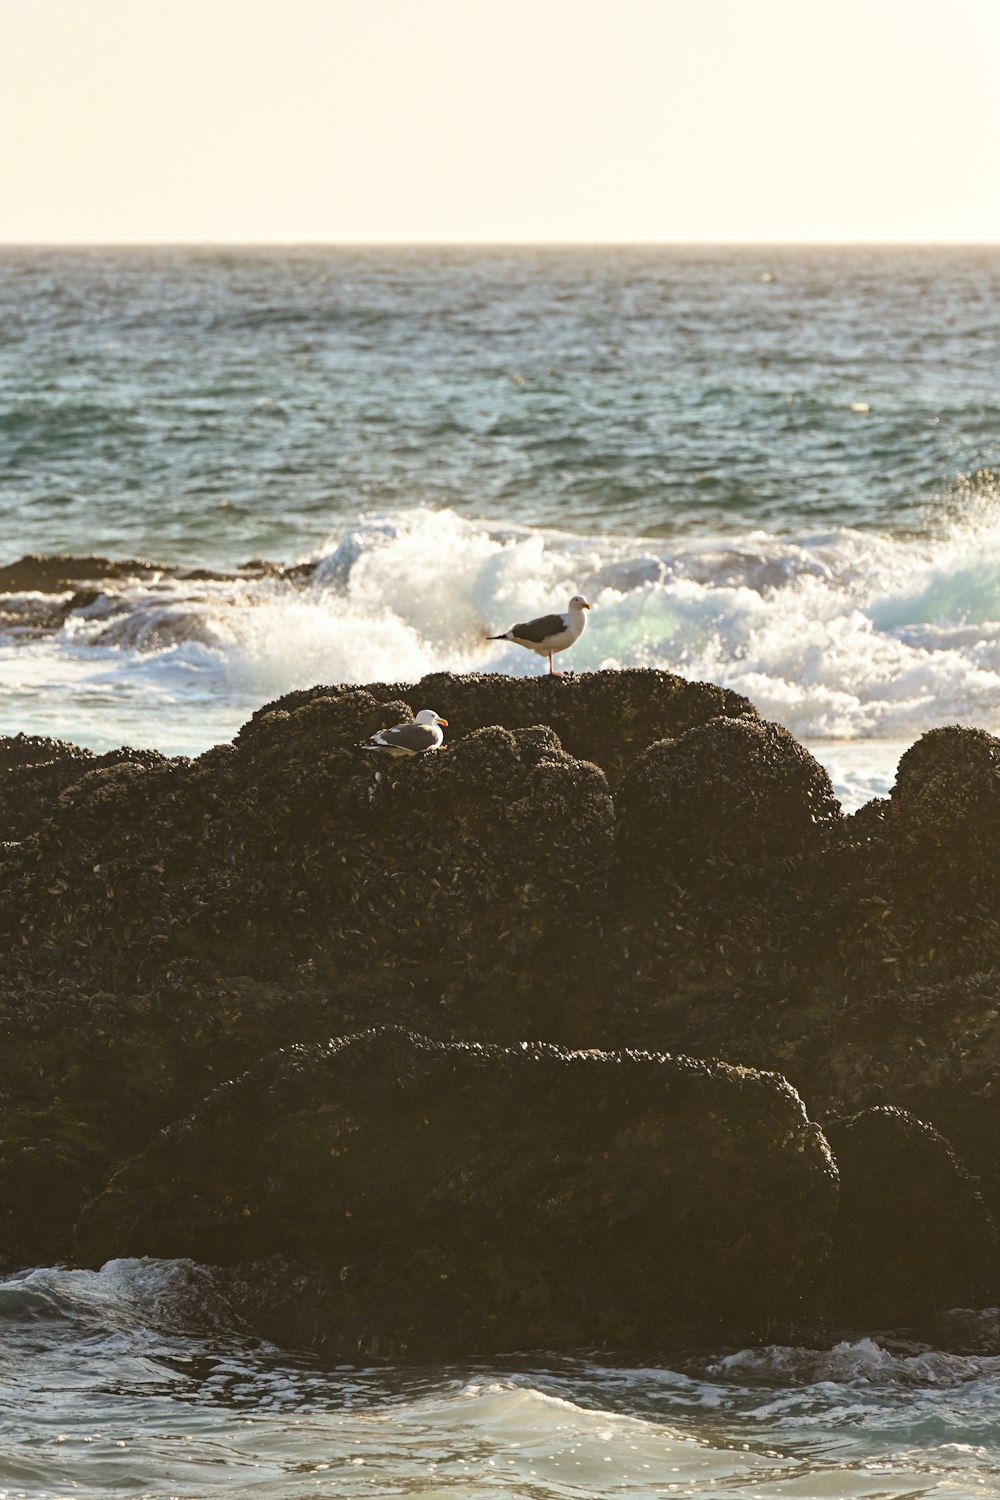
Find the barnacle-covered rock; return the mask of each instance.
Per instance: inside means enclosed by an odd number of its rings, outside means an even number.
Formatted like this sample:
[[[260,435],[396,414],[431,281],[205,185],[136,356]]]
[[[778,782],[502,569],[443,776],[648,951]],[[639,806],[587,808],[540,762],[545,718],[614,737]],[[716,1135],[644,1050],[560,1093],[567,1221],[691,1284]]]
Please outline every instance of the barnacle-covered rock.
[[[8,773],[12,770],[57,761],[71,761],[82,767],[84,762],[91,762],[96,758],[92,751],[49,737],[19,733],[13,736],[0,736],[0,772]]]
[[[889,806],[889,827],[896,850],[908,860],[918,861],[923,870],[939,882],[943,878],[969,884],[995,870],[1000,839],[1000,739],[982,730],[953,725],[931,730],[906,751],[900,760]]]
[[[242,1309],[264,1333],[343,1355],[362,1353],[373,1341],[420,1358],[530,1347],[663,1347],[694,1339],[732,1339],[789,1332],[819,1317],[825,1301],[829,1233],[838,1194],[836,1172],[823,1137],[783,1079],[717,1063],[639,1053],[572,1052],[533,1042],[510,1048],[437,1043],[391,1027],[280,1054],[211,1096],[201,1108],[121,1169],[78,1226],[78,1250],[90,1262],[121,1254],[189,1257],[238,1267]],[[293,1265],[275,1304],[270,1268],[245,1264],[277,1255]]]
[[[381,701],[403,700],[415,711],[430,703],[450,719],[452,736],[499,724],[513,730],[536,725],[549,725],[568,754],[601,766],[613,786],[631,760],[654,741],[676,736],[719,716],[756,718],[756,710],[744,696],[711,683],[693,682],[657,669],[629,668],[553,677],[545,673],[524,677],[477,673],[461,674],[442,672],[427,675],[417,684],[370,684],[365,690]],[[318,687],[290,693],[257,711],[249,729],[276,712],[296,708],[318,697],[337,697],[351,690],[333,687]]]
[[[753,986],[799,984],[802,969],[815,961],[814,927],[830,896],[823,886],[822,863],[843,819],[826,772],[783,727],[752,717],[721,717],[648,747],[629,767],[616,790],[616,863],[610,886],[616,901],[616,921],[608,925],[608,945],[616,950],[608,980],[616,1005],[626,1005],[638,988],[647,991],[635,1010],[643,1041],[656,1044],[643,1022],[658,1026],[663,996],[725,995]],[[677,1033],[669,1021],[665,1045],[678,1045]]]
[[[19,735],[12,737],[0,737],[0,840],[20,841],[38,829],[53,812],[60,793],[90,772],[122,764],[150,767],[166,764],[166,758],[155,750],[123,748],[99,756],[81,747],[45,737]]]
[[[35,1107],[21,1105],[0,1110],[0,1267],[46,1264],[65,1255],[71,1240],[72,1225],[81,1205],[99,1191],[112,1165],[120,1158],[98,1122],[77,1117],[61,1100],[50,1100]]]
[[[682,882],[693,878],[712,879],[714,869],[736,866],[742,873],[758,867],[770,858],[793,856],[817,845],[822,827],[835,823],[841,815],[827,772],[782,726],[750,717],[718,717],[677,737],[652,744],[632,763],[616,794],[619,852],[637,881],[661,883],[664,877]]]
[[[131,759],[89,769],[62,792],[35,844],[7,874],[10,897],[0,921],[23,968],[49,967],[52,943],[60,949],[64,971],[108,988],[149,985],[175,959],[196,957],[220,972],[285,980],[302,965],[328,982],[398,972],[433,967],[442,973],[465,972],[471,954],[478,972],[501,971],[507,990],[517,990],[516,974],[542,946],[550,955],[575,922],[585,922],[602,890],[613,832],[611,800],[601,771],[564,754],[549,731],[487,728],[467,736],[445,754],[395,763],[357,748],[375,729],[409,714],[405,703],[382,704],[361,690],[268,715],[232,747],[219,747],[193,762]]]
[[[1000,942],[1000,739],[981,731],[956,725],[929,731],[902,756],[891,795],[865,811],[865,818],[852,820],[861,836],[848,864],[830,866],[832,907],[836,914],[838,959],[845,993],[891,986],[905,991],[964,978],[997,969]]]
[[[844,819],[823,770],[786,732],[722,689],[654,672],[604,672],[560,679],[434,675],[416,687],[314,688],[265,707],[228,743],[192,760],[127,750],[105,757],[23,735],[0,743],[0,994],[0,1116],[14,1120],[6,1163],[10,1229],[30,1195],[30,1163],[50,1159],[60,1205],[43,1223],[49,1260],[65,1254],[65,1223],[102,1173],[197,1103],[207,1090],[281,1047],[392,1022],[440,1039],[644,1048],[735,1060],[787,1076],[822,1119],[890,1101],[942,1131],[978,1175],[991,1211],[1000,1212],[1000,1176],[993,1146],[1000,1123],[1000,825],[996,825],[997,739],[957,727],[928,735],[903,758],[894,794]],[[358,748],[375,731],[430,703],[451,722],[443,751],[400,762]]]
[[[975,1182],[941,1134],[911,1114],[895,1108],[875,1107],[825,1127],[841,1173],[841,1194],[835,1230],[837,1258],[837,1318],[842,1324],[855,1327],[896,1327],[924,1323],[952,1307],[979,1307],[995,1302],[999,1286],[996,1230]]]

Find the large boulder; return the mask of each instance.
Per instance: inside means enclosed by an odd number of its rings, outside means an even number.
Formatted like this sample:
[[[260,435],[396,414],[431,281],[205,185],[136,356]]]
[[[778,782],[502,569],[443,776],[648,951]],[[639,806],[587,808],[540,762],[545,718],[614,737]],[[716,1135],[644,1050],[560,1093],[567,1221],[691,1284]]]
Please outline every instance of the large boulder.
[[[398,762],[356,748],[376,730],[409,714],[409,708],[356,692],[269,715],[238,741],[191,760],[166,761],[153,752],[104,758],[57,756],[7,774],[65,767],[73,780],[51,799],[34,832],[0,860],[0,931],[6,960],[0,982],[0,1113],[15,1118],[4,1181],[12,1222],[39,1220],[26,1164],[50,1151],[49,1109],[60,1110],[80,1139],[100,1141],[77,1172],[79,1152],[68,1135],[67,1168],[50,1173],[54,1203],[44,1218],[48,1258],[66,1253],[58,1230],[113,1162],[188,1109],[211,1087],[280,1047],[391,1020],[440,1035],[508,1039],[558,1036],[579,992],[579,938],[601,906],[613,833],[613,808],[602,772],[563,753],[546,727],[478,730],[438,755]],[[27,1239],[7,1235],[7,1254],[27,1254]]]
[[[953,724],[928,731],[901,756],[890,801],[889,824],[894,840],[907,859],[918,861],[924,871],[936,878],[968,880],[973,873],[979,877],[984,860],[993,874],[1000,842],[1000,739],[982,730]]]
[[[717,717],[674,738],[653,743],[633,761],[616,794],[619,856],[637,886],[661,889],[666,881],[712,883],[720,872],[734,870],[741,876],[773,859],[797,855],[818,845],[820,832],[842,816],[826,770],[782,726],[750,717]]]
[[[992,1147],[1000,1124],[999,740],[957,727],[929,734],[904,756],[893,796],[842,818],[824,772],[800,745],[722,690],[653,672],[587,674],[567,679],[435,676],[412,688],[310,690],[261,709],[234,741],[191,761],[126,750],[102,757],[28,735],[0,741],[0,1165],[8,1249],[59,1258],[70,1216],[123,1156],[193,1107],[206,1091],[280,1048],[391,1022],[442,1040],[533,1041],[725,1057],[786,1076],[822,1121],[890,1101],[942,1131],[980,1179],[991,1211],[1000,1213],[1000,1174]],[[444,751],[396,762],[358,748],[374,731],[429,703],[452,721]],[[51,1212],[34,1201],[37,1162],[54,1185]],[[579,751],[592,750],[615,781],[614,803],[604,770],[562,749],[556,729]],[[36,1239],[12,1239],[14,1225],[38,1224]]]
[[[154,988],[138,993],[85,989],[70,981],[0,988],[0,1265],[52,1264],[70,1255],[72,1225],[87,1200],[100,1190],[111,1171],[153,1135],[195,1107],[211,1089],[282,1045],[327,1037],[346,1022],[364,1026],[371,1018],[355,993],[313,986],[265,983],[245,976],[219,978],[204,962],[176,961]]]
[[[283,1053],[211,1096],[201,1108],[121,1169],[78,1225],[77,1250],[89,1263],[120,1255],[184,1256],[237,1267],[243,1307],[262,1332],[343,1355],[379,1344],[423,1358],[531,1347],[666,1347],[689,1341],[786,1335],[821,1316],[826,1296],[828,1237],[836,1206],[837,1176],[828,1148],[794,1092],[782,1079],[726,1065],[638,1053],[572,1052],[532,1042],[509,1048],[437,1043],[391,1028]],[[295,1274],[274,1276],[274,1255]]]
[[[884,903],[892,909],[883,920],[900,976],[917,983],[957,977],[996,967],[1000,944],[1000,739],[981,730],[948,725],[927,733],[901,757],[887,812],[880,875]]]
[[[650,746],[630,764],[616,790],[616,863],[610,883],[614,920],[605,922],[607,981],[615,1006],[637,1039],[655,1046],[660,1025],[677,1046],[677,1006],[693,996],[724,998],[764,984],[772,991],[795,981],[814,963],[815,945],[809,936],[830,894],[820,895],[823,863],[843,821],[827,772],[783,727],[751,717],[720,717]]]
[[[761,1012],[752,1044],[740,1046],[738,1055],[753,1059],[758,1066],[777,1064],[780,1055],[784,1069],[822,1120],[856,1113],[889,1101],[941,1131],[976,1176],[992,1214],[1000,1219],[1000,1169],[995,1146],[1000,1129],[1000,973],[995,971],[934,985],[907,984],[813,1001],[809,1006],[784,1006]]]

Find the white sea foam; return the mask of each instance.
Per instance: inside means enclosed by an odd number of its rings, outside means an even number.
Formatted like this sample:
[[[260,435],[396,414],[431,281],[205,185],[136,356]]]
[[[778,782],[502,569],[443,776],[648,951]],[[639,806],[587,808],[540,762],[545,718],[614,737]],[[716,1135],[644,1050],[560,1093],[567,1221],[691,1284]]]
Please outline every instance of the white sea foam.
[[[761,533],[676,544],[497,527],[465,520],[449,510],[416,509],[395,515],[363,518],[318,552],[314,577],[304,582],[248,581],[112,586],[53,633],[31,631],[36,603],[0,637],[0,693],[9,696],[7,722],[12,728],[50,732],[101,745],[118,743],[137,718],[143,743],[193,751],[232,734],[253,707],[285,691],[319,682],[411,681],[438,669],[533,673],[544,669],[536,657],[511,644],[485,640],[519,619],[560,607],[579,589],[595,604],[587,632],[560,664],[580,670],[632,665],[657,666],[736,689],[807,742],[880,744],[885,750],[857,784],[868,791],[888,786],[898,749],[935,724],[958,721],[1000,730],[1000,516],[992,510],[931,540],[838,530],[789,538]]]
[[[707,1372],[716,1378],[779,1381],[796,1385],[897,1384],[922,1388],[933,1386],[953,1386],[984,1375],[1000,1376],[1000,1359],[966,1356],[931,1348],[887,1347],[870,1336],[852,1341],[843,1341],[828,1349],[773,1345],[745,1350],[719,1358],[710,1365]]]

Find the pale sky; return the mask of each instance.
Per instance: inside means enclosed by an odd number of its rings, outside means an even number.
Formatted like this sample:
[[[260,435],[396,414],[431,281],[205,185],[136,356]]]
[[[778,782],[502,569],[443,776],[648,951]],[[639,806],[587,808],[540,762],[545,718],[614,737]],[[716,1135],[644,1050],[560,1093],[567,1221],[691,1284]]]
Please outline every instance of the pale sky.
[[[1000,241],[1000,0],[496,0],[0,0],[0,242],[578,241]]]

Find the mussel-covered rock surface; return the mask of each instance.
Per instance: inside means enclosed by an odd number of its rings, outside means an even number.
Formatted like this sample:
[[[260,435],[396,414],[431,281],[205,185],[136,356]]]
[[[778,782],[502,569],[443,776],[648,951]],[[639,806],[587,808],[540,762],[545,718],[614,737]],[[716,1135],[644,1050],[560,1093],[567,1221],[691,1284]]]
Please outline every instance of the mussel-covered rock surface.
[[[8,1266],[60,1259],[92,1263],[120,1255],[191,1256],[209,1263],[258,1332],[344,1357],[444,1357],[530,1347],[659,1349],[679,1344],[801,1336],[842,1327],[933,1329],[952,1310],[997,1300],[1000,1177],[1000,739],[954,725],[928,733],[903,756],[892,795],[845,817],[823,769],[791,736],[734,693],[651,670],[550,678],[436,674],[417,685],[318,686],[262,707],[234,739],[193,760],[125,749],[104,756],[24,734],[0,740],[0,1260]],[[447,748],[409,761],[363,751],[358,743],[429,704],[449,720]]]

